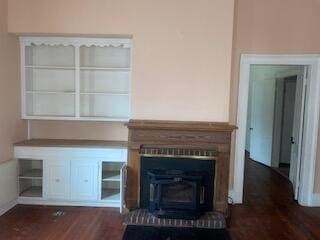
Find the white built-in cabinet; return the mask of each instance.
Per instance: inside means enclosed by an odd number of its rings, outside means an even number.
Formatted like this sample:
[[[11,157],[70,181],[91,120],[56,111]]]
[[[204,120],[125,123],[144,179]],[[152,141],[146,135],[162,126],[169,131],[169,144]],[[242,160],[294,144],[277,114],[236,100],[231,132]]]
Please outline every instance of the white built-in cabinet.
[[[22,118],[27,119],[72,120],[117,121],[128,121],[130,112],[130,89],[131,67],[131,39],[98,38],[52,37],[20,37],[21,53],[22,107]]]
[[[124,204],[127,152],[127,148],[98,148],[42,147],[37,147],[15,146],[15,157],[18,161],[18,203],[25,204],[69,205],[86,206],[94,206],[117,207],[122,211]]]

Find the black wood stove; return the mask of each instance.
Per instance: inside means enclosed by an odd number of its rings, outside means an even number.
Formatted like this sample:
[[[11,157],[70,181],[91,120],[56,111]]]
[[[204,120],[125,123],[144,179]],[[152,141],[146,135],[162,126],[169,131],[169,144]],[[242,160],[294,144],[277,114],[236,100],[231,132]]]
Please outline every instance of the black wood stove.
[[[149,193],[149,211],[159,218],[195,219],[199,218],[201,214],[201,210],[200,205],[204,204],[204,198],[205,190],[203,182],[205,178],[206,172],[187,171],[175,170],[150,170],[148,173],[150,190]]]
[[[156,154],[154,150],[150,155],[144,154],[141,158],[141,172],[140,207],[148,209],[150,213],[160,218],[181,219],[198,219],[204,212],[213,210],[214,175],[215,169],[215,162],[207,158],[194,157],[193,155],[180,154]],[[160,153],[164,152],[162,149]]]

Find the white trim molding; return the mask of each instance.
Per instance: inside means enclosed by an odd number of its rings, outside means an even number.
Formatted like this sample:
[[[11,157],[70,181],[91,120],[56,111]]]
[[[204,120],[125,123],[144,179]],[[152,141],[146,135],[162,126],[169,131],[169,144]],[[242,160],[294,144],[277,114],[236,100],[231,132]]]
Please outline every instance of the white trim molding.
[[[233,189],[231,190],[229,190],[228,195],[228,199],[229,197],[228,202],[230,204],[234,204],[235,203],[234,200],[234,194]]]
[[[312,206],[315,199],[313,195],[317,146],[320,103],[320,55],[316,54],[290,55],[268,55],[242,54],[241,58],[240,69],[239,89],[237,115],[237,125],[238,129],[236,133],[235,158],[235,167],[233,197],[234,203],[242,203],[243,197],[244,172],[245,156],[245,145],[247,116],[248,100],[250,69],[250,65],[295,65],[308,66],[310,70],[310,75],[307,81],[307,87],[305,111],[303,135],[301,162],[301,170],[299,188],[298,201],[300,205],[307,206]]]
[[[320,193],[315,193],[313,194],[312,205],[314,207],[320,207]]]
[[[312,201],[312,205],[310,206],[315,207],[320,207],[320,193],[314,193],[313,196]]]
[[[17,205],[17,201],[16,200],[12,200],[14,201],[11,201],[1,206],[0,207],[0,216],[4,214],[11,209]]]
[[[23,198],[22,199],[21,197],[17,199],[17,204],[36,205],[40,205],[59,206],[75,206],[94,207],[105,207],[120,208],[120,203],[115,201],[115,202],[94,201],[75,201],[51,199],[34,199],[36,198],[29,199],[25,197]]]
[[[30,37],[23,36],[19,38],[22,46],[31,46],[32,44],[37,45],[43,45],[54,46],[58,45],[67,46],[73,45],[74,46],[85,46],[89,47],[91,46],[108,47],[112,46],[113,47],[117,47],[130,48],[132,44],[131,43],[131,39],[125,38],[103,38],[105,37],[98,38],[76,37],[50,37],[52,36],[44,37]]]

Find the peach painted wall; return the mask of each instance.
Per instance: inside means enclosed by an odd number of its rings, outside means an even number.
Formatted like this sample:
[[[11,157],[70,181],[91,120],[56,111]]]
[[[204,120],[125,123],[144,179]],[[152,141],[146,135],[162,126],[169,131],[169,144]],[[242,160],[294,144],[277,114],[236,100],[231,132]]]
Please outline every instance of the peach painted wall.
[[[238,0],[235,4],[235,16],[233,50],[232,75],[230,98],[230,122],[235,124],[236,120],[237,97],[238,91],[239,67],[241,53],[289,54],[310,53],[320,53],[320,33],[319,29],[320,17],[320,1],[316,0],[280,0]],[[315,192],[320,193],[320,151],[318,157],[317,176],[315,180]]]
[[[64,139],[79,139],[102,140],[111,140],[128,141],[128,131],[126,126],[122,123],[110,123],[96,122],[62,121],[32,121],[31,128],[31,138],[41,138]]]
[[[7,29],[7,0],[0,0],[0,111],[0,162],[6,161],[12,159],[13,155],[13,143],[16,141],[21,140],[26,138],[26,126],[25,121],[20,120],[20,78],[19,45],[17,37],[8,34]]]
[[[26,1],[16,0],[9,0],[9,31],[14,33],[93,34],[133,35],[132,112],[131,118],[146,119],[216,121],[222,122],[229,120],[229,103],[232,44],[234,0],[139,0],[135,1],[129,0],[54,0],[30,0]]]
[[[229,93],[229,78],[233,1],[203,0],[199,1],[183,0],[165,1],[145,0],[136,1],[122,0],[94,0],[90,1],[80,0],[56,1],[42,0],[30,0],[26,1],[10,0],[9,9],[9,31],[19,33],[56,33],[129,34],[133,35],[133,90],[132,109],[134,118],[157,119],[227,121],[229,117],[231,123],[236,123],[236,114],[240,53],[320,53],[320,34],[318,30],[320,2],[316,0],[285,0],[281,1],[271,0],[237,0],[234,21],[234,30],[231,87]],[[54,126],[64,130],[57,134],[61,137],[63,132],[71,136],[65,127],[69,125],[37,122],[32,125],[37,136],[47,135],[58,136],[53,130]],[[316,183],[320,183],[320,160],[318,162]],[[320,193],[320,184],[316,184],[315,191]],[[231,172],[230,179],[234,178]]]

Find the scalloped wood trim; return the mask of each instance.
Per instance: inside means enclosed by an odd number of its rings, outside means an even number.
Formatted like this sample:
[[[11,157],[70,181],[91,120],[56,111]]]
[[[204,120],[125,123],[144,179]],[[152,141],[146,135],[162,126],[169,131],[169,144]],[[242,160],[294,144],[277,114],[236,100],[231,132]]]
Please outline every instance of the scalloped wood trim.
[[[93,46],[102,47],[117,47],[130,48],[132,44],[131,43],[131,39],[125,38],[90,38],[80,37],[82,38],[74,37],[20,37],[20,41],[21,45],[26,46],[30,46],[34,45],[41,46],[39,45],[58,46],[84,46],[89,47]]]

